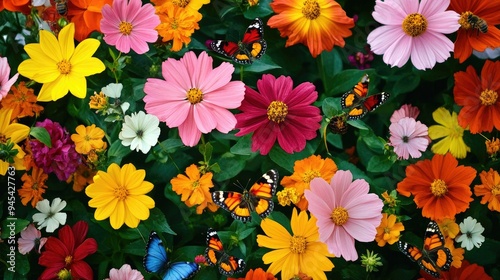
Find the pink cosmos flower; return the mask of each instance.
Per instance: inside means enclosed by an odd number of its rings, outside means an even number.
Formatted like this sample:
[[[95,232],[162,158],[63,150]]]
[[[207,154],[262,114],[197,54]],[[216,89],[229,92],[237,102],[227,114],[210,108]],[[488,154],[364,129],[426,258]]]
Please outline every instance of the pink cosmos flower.
[[[357,260],[358,256],[355,247],[354,241],[366,242],[370,242],[374,240],[377,233],[376,228],[381,224],[383,201],[375,194],[369,194],[369,184],[364,179],[358,179],[352,182],[352,175],[350,171],[345,171],[339,170],[333,177],[330,184],[323,179],[318,177],[313,179],[310,183],[310,190],[305,190],[304,194],[309,203],[308,210],[316,217],[321,241],[327,244],[329,251],[337,257],[342,257],[348,261],[352,261]]]
[[[129,264],[125,264],[119,269],[112,268],[109,273],[110,277],[105,279],[106,280],[143,280],[144,276],[138,270],[134,269],[133,270]]]
[[[387,0],[385,1],[377,0],[373,14],[374,19],[384,25],[373,30],[368,36],[367,41],[370,45],[373,52],[380,55],[383,54],[383,61],[388,65],[402,67],[408,60],[411,56],[411,62],[417,69],[424,70],[427,68],[433,68],[436,63],[444,62],[450,55],[454,48],[453,42],[443,34],[449,34],[455,32],[461,26],[458,22],[460,16],[455,11],[446,11],[450,3],[450,0],[409,0]]]
[[[398,156],[400,158],[406,160],[411,156],[413,158],[417,158],[421,157],[423,151],[425,151],[430,142],[428,135],[428,127],[420,122],[410,117],[403,117],[398,122],[394,122],[390,125],[389,130],[391,135],[389,139],[390,145],[394,147],[394,151]]]
[[[20,253],[24,255],[28,253],[36,246],[38,246],[37,251],[39,254],[41,249],[47,241],[46,237],[41,238],[41,231],[36,228],[33,224],[31,224],[20,232],[20,236],[21,236],[18,240],[18,249]]]
[[[165,121],[168,127],[178,127],[180,137],[186,146],[195,146],[198,142],[202,133],[208,133],[215,129],[223,133],[227,133],[235,128],[236,122],[235,116],[227,109],[234,109],[240,106],[245,94],[245,88],[242,81],[230,81],[235,67],[231,63],[224,62],[216,68],[212,68],[212,58],[205,52],[201,52],[198,59],[193,51],[187,53],[179,60],[170,58],[162,63],[162,74],[164,79],[148,78],[144,88],[146,94],[144,100],[147,113],[157,116],[160,121]]]
[[[100,26],[104,36],[104,41],[109,45],[115,46],[120,51],[126,53],[130,52],[130,48],[139,54],[143,54],[149,50],[147,42],[155,42],[158,37],[158,33],[154,28],[160,24],[160,19],[155,13],[155,8],[149,3],[142,6],[142,2],[139,0],[115,0],[110,7],[107,3],[102,9],[102,18],[100,22]]]
[[[0,57],[0,100],[1,100],[7,95],[10,90],[11,87],[16,81],[18,79],[19,73],[16,73],[10,80],[9,77],[11,69],[9,65],[6,57]]]
[[[313,84],[308,82],[304,82],[293,89],[293,80],[289,77],[281,76],[277,78],[269,74],[265,74],[257,83],[258,92],[247,86],[245,93],[245,99],[239,109],[243,112],[236,115],[237,123],[236,128],[241,129],[235,136],[242,136],[253,132],[252,139],[252,151],[260,150],[261,155],[267,155],[277,140],[281,148],[288,153],[299,152],[305,148],[306,141],[316,137],[316,132],[320,127],[319,123],[322,119],[319,108],[311,105],[317,99],[318,95]]]
[[[410,104],[404,104],[399,110],[395,110],[390,119],[391,124],[392,123],[396,123],[401,119],[407,117],[415,119],[417,118],[420,112],[418,107],[413,106]]]

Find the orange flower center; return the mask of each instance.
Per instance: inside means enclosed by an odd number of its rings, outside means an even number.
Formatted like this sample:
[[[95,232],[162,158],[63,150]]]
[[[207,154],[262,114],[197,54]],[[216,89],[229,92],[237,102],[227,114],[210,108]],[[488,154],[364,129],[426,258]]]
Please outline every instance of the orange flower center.
[[[490,105],[494,105],[496,103],[498,96],[497,92],[493,90],[487,89],[483,91],[482,91],[480,95],[481,104],[486,106]]]
[[[492,185],[491,193],[495,196],[500,194],[500,185],[494,185],[493,187]]]
[[[384,232],[385,234],[389,234],[391,231],[389,227],[384,227]]]
[[[67,255],[69,256],[66,256],[64,260],[66,265],[66,266],[71,264],[72,260],[73,257],[71,255]]]
[[[173,0],[172,3],[177,6],[184,8],[190,3],[190,0]]]
[[[495,154],[496,153],[500,150],[500,139],[492,138],[492,140],[486,140],[485,143],[487,152],[490,156]]]
[[[445,182],[443,180],[439,179],[435,179],[431,184],[431,191],[434,196],[439,197],[443,196],[447,191],[447,187]]]
[[[305,172],[302,178],[303,182],[308,183],[313,179],[321,176],[320,172],[319,172],[315,170],[310,170]]]
[[[307,0],[303,2],[302,13],[306,19],[307,18],[309,20],[313,20],[319,17],[320,15],[321,9],[319,3],[315,0]]]
[[[115,197],[119,200],[124,200],[128,197],[129,193],[129,192],[125,187],[121,186],[118,186],[120,187],[114,189],[114,193]]]
[[[89,105],[91,109],[95,109],[99,110],[104,108],[107,104],[107,97],[101,91],[98,95],[95,91],[94,94],[94,95],[90,97],[90,100]]]
[[[280,101],[272,101],[270,105],[269,105],[267,109],[267,113],[268,119],[276,123],[280,123],[284,121],[288,113],[288,106],[284,103]]]
[[[471,11],[467,11],[462,13],[461,14],[459,20],[460,21],[458,21],[462,28],[467,30],[472,28],[472,26],[469,21],[468,19],[470,15],[474,15],[473,14]]]
[[[131,23],[123,21],[119,23],[119,30],[122,34],[126,35],[130,35],[132,31],[133,27]]]
[[[402,26],[403,31],[408,35],[412,37],[416,37],[422,34],[426,31],[428,23],[426,19],[423,15],[416,13],[412,13],[414,14],[409,14],[404,20]]]
[[[187,100],[193,105],[194,105],[202,101],[203,99],[203,93],[197,88],[191,88],[187,93]]]
[[[65,59],[63,59],[63,60],[57,63],[58,70],[59,70],[61,74],[69,74],[71,71],[71,63]]]
[[[176,19],[173,19],[170,24],[171,29],[173,30],[177,30],[179,26],[179,25]]]
[[[348,212],[346,209],[340,206],[336,208],[335,208],[332,213],[331,216],[332,221],[338,226],[340,226],[346,223],[349,217]]]
[[[301,254],[305,252],[307,243],[306,238],[305,238],[301,236],[293,236],[290,241],[290,251],[296,254]]]
[[[200,185],[200,182],[198,181],[193,181],[191,186],[193,190],[197,189]]]

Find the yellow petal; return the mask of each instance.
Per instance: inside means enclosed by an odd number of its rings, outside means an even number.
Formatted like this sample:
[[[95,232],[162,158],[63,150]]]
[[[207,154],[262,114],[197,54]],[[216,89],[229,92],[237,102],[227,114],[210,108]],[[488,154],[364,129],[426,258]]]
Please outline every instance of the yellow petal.
[[[104,71],[105,70],[105,66],[102,62],[102,61],[97,58],[93,57],[91,57],[77,63],[72,64],[72,71],[71,69],[72,74],[74,74],[82,76],[88,76],[100,73]]]
[[[74,96],[82,99],[86,97],[87,89],[87,82],[85,78],[85,77],[77,75],[73,75],[73,70],[70,75],[65,75],[63,79],[67,81],[68,88],[72,95],[74,95]]]
[[[76,65],[92,57],[98,48],[100,44],[100,43],[97,39],[89,38],[88,38],[79,43],[71,57],[71,61],[72,65]]]
[[[0,134],[6,134],[5,132],[8,128],[10,124],[10,119],[12,114],[12,110],[11,109],[1,108],[0,111]]]
[[[50,64],[31,59],[29,59],[24,61],[20,64],[18,68],[18,72],[22,75],[26,77],[34,80],[40,83],[45,83],[54,81],[60,74],[57,68],[57,64]]]
[[[121,201],[119,202],[118,202],[115,208],[110,217],[110,222],[111,226],[115,229],[119,229],[124,223],[125,221],[126,211],[124,203]]]
[[[58,36],[60,49],[62,53],[62,57],[69,61],[74,52],[75,48],[74,43],[74,39],[75,27],[73,23],[71,23],[67,25],[60,31]]]
[[[128,196],[126,200],[125,201],[125,207],[130,210],[131,215],[135,217],[140,220],[145,220],[149,218],[150,213],[149,208],[144,205],[141,201],[134,196]]]
[[[27,126],[22,124],[16,123],[12,123],[14,124],[10,124],[4,132],[6,137],[12,139],[10,140],[14,143],[18,143],[23,140],[26,139],[29,134],[30,130],[31,129]]]
[[[57,79],[53,81],[54,82],[45,83],[42,87],[37,98],[37,101],[55,101],[63,97],[68,93],[69,89],[68,87],[69,85],[67,81],[66,75],[60,75]]]
[[[55,61],[59,62],[63,60],[64,58],[61,51],[58,40],[57,39],[51,32],[44,30],[40,30],[40,45],[41,49],[45,55],[46,56],[53,58]]]
[[[10,164],[9,163],[2,160],[0,160],[0,175],[5,175],[7,171]]]

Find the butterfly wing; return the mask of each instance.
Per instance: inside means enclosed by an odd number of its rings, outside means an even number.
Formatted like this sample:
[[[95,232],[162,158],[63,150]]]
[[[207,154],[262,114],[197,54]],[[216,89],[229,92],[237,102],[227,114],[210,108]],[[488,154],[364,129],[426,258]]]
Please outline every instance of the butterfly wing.
[[[424,237],[424,247],[423,245],[424,256],[421,262],[421,266],[423,270],[432,275],[439,275],[439,271],[446,271],[450,268],[452,261],[452,256],[451,252],[449,248],[445,247],[445,241],[444,237],[439,228],[436,222],[432,221],[428,224]]]
[[[249,208],[249,204],[247,200],[248,195],[247,193],[243,194],[238,192],[230,191],[214,191],[212,194],[212,198],[215,204],[227,211],[229,211],[234,219],[237,219],[245,222],[251,219],[251,209]]]
[[[229,41],[221,40],[215,40],[210,43],[210,45],[211,49],[216,52],[227,57],[231,58],[236,55],[239,51],[239,46],[237,43]]]
[[[276,170],[272,169],[263,174],[262,177],[253,184],[249,191],[250,201],[252,203],[252,207],[257,213],[261,218],[265,218],[273,211],[274,207],[274,203],[272,199],[276,192],[278,178],[279,176]]]
[[[143,260],[143,265],[145,269],[148,273],[157,273],[166,268],[168,264],[168,260],[167,253],[165,249],[162,244],[162,242],[157,233],[153,231],[150,235],[146,248],[146,254]]]
[[[161,279],[166,280],[180,280],[187,279],[193,276],[198,272],[200,268],[198,264],[191,262],[176,262],[170,264],[167,271],[166,272]]]
[[[241,259],[229,255],[225,252],[221,241],[216,231],[210,228],[209,228],[207,232],[207,247],[205,251],[205,255],[208,263],[213,266],[217,265],[220,273],[224,275],[229,276],[243,271],[246,265],[246,263]]]
[[[367,96],[368,92],[369,81],[369,77],[366,73],[362,78],[353,88],[353,89],[343,94],[341,98],[341,105],[342,109],[349,109],[347,119],[352,120],[358,119],[364,116],[368,112],[362,103],[364,98]]]

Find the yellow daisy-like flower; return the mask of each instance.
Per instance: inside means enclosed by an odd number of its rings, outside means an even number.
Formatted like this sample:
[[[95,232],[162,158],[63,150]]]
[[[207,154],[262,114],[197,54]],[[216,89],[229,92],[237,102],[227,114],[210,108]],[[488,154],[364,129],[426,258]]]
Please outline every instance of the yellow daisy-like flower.
[[[306,274],[316,280],[326,280],[327,278],[324,272],[333,270],[334,265],[328,257],[335,257],[329,253],[326,244],[319,240],[319,233],[316,224],[316,218],[313,216],[309,219],[306,211],[301,211],[299,215],[295,207],[292,213],[290,226],[292,230],[292,234],[289,233],[285,227],[269,218],[264,219],[261,223],[261,227],[266,235],[257,235],[257,241],[259,246],[269,248],[274,250],[263,255],[262,259],[265,264],[271,264],[267,271],[275,275],[281,271],[281,279],[290,279],[301,272]]]
[[[125,164],[121,169],[117,164],[113,163],[108,167],[107,172],[99,171],[93,178],[94,182],[88,186],[85,190],[86,195],[92,199],[87,204],[93,208],[97,208],[94,214],[95,219],[100,221],[109,217],[111,226],[115,229],[119,229],[124,223],[131,228],[136,228],[139,224],[140,220],[145,220],[149,218],[150,213],[149,209],[155,208],[155,203],[153,199],[145,194],[153,190],[154,184],[144,180],[146,173],[141,169],[137,170],[133,164]]]
[[[433,119],[440,125],[433,125],[429,127],[428,134],[432,140],[441,139],[433,145],[431,149],[433,153],[444,155],[449,151],[455,158],[465,158],[470,149],[463,140],[464,129],[458,124],[457,113],[453,112],[451,113],[443,107],[440,107],[432,113]]]
[[[201,214],[204,208],[208,207],[210,211],[214,212],[217,211],[218,207],[212,200],[209,189],[213,187],[212,178],[213,175],[210,171],[202,175],[196,165],[192,164],[185,171],[186,175],[180,174],[171,180],[172,190],[181,196],[181,200],[189,207],[197,205],[197,213]]]
[[[83,40],[75,49],[74,38],[75,28],[73,23],[70,23],[61,30],[57,39],[51,32],[44,30],[40,30],[40,43],[27,44],[24,48],[31,59],[24,60],[18,67],[18,72],[22,75],[43,84],[41,89],[37,98],[38,101],[55,101],[65,96],[69,91],[75,96],[79,98],[85,98],[87,90],[87,82],[85,77],[104,71],[105,67],[101,60],[92,56],[101,43],[96,39],[91,38]]]
[[[160,25],[157,26],[156,29],[164,42],[172,41],[171,51],[178,51],[182,49],[183,45],[189,44],[191,40],[191,36],[194,32],[194,31],[199,29],[198,21],[201,20],[202,16],[199,12],[188,10],[175,5],[171,2],[166,2],[162,5],[156,7],[156,13],[159,17],[161,21]]]
[[[378,246],[382,247],[386,245],[387,243],[391,245],[398,241],[401,233],[404,229],[404,225],[400,222],[396,222],[398,217],[395,215],[388,215],[387,213],[383,213],[381,223],[377,228],[377,233],[375,237],[375,241],[377,241]]]
[[[300,199],[296,206],[303,210],[307,210],[308,203],[304,196],[304,190],[309,189],[311,180],[317,177],[320,177],[329,182],[338,169],[333,160],[329,158],[323,159],[318,155],[313,155],[305,159],[296,161],[294,165],[294,173],[290,176],[284,176],[280,184],[285,188],[295,188],[296,192]]]
[[[10,109],[1,108],[0,111],[0,143],[5,144],[8,140],[15,145],[13,145],[13,149],[18,151],[14,159],[14,163],[13,165],[16,170],[23,170],[27,169],[24,167],[23,160],[25,153],[18,144],[20,142],[28,137],[30,130],[28,126],[22,124],[16,123],[11,123],[11,115],[13,111]],[[5,175],[9,167],[9,162],[0,159],[0,175]]]
[[[71,138],[75,144],[75,149],[78,153],[87,155],[91,150],[101,150],[106,148],[106,143],[101,139],[105,136],[105,132],[94,124],[90,126],[85,127],[84,125],[80,125],[75,129],[77,133],[71,135]]]
[[[449,237],[449,238],[453,239],[457,236],[460,231],[459,225],[456,223],[454,219],[446,218],[445,219],[438,221],[437,222],[440,229],[442,233],[445,238]]]

